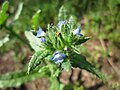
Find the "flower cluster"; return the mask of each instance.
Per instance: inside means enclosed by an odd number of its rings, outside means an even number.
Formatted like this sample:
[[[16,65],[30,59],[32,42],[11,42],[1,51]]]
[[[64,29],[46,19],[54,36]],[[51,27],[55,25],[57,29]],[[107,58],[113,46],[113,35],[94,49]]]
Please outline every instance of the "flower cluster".
[[[57,64],[63,62],[66,56],[64,53],[59,53],[61,52],[56,51],[52,57],[51,60],[55,62]],[[39,28],[36,35],[39,39],[40,37],[41,42],[44,43],[46,42],[46,37],[45,39],[46,33],[41,29],[43,28]],[[81,30],[79,25],[78,28],[72,31],[73,35],[75,35],[84,36],[81,34]],[[66,21],[60,21],[58,24],[58,29],[60,29],[61,30],[63,25],[67,25],[69,23]],[[63,48],[66,50],[67,49],[68,51],[68,48]]]

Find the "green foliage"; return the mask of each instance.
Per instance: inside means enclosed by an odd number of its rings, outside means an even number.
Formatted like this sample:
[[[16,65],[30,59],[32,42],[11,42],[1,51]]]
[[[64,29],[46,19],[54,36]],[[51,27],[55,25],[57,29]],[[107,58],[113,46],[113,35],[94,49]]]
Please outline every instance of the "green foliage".
[[[39,24],[39,18],[41,10],[38,10],[33,16],[31,22],[33,30],[34,29],[36,29]]]
[[[38,51],[43,50],[39,47],[41,44],[41,42],[39,38],[35,37],[32,33],[33,32],[27,31],[25,31],[25,35],[27,39],[28,39],[31,46],[35,51]]]
[[[50,90],[63,90],[64,86],[64,85],[59,82],[56,78],[50,78],[51,85]]]
[[[63,62],[61,67],[66,71],[70,71],[71,69],[71,65],[69,61],[65,61],[67,62]]]
[[[118,18],[120,17],[119,6],[120,1],[119,0],[113,1],[115,0],[108,0],[105,2],[98,1],[99,4],[98,5],[99,8],[96,8],[90,11],[89,12],[88,14],[90,15],[85,16],[86,20],[85,30],[86,28],[86,30],[90,30],[90,32],[95,34],[98,37],[96,38],[106,39],[113,42],[117,42],[120,41],[120,40],[118,40],[119,35],[116,34],[119,33],[119,27],[120,29],[119,25],[120,23]],[[107,3],[107,5],[104,4]]]
[[[85,57],[80,54],[74,53],[76,54],[73,54],[71,58],[72,58],[71,61],[72,66],[82,68],[80,69],[84,69],[94,74],[103,80],[105,79],[105,76],[100,72],[92,65],[87,61]],[[74,56],[73,57],[73,55],[74,55]]]
[[[18,20],[23,9],[23,2],[20,2],[16,13],[14,19],[14,20]]]
[[[41,44],[39,39],[38,41],[38,38],[34,36],[31,32],[26,31],[25,33],[31,45],[31,46],[35,46],[36,49],[36,45],[38,48],[41,48],[36,52],[35,53],[32,57],[29,63],[28,68],[28,73],[36,68],[40,63],[40,62],[45,60],[46,59],[45,57],[53,55],[54,52],[57,51],[62,52],[60,53],[65,53],[67,56],[66,60],[64,60],[61,66],[57,65],[61,68],[66,69],[64,70],[69,71],[71,67],[71,66],[76,67],[78,67],[86,70],[94,74],[100,78],[103,79],[103,75],[99,72],[97,71],[95,67],[88,62],[86,60],[83,56],[79,54],[79,50],[78,52],[76,46],[81,44],[87,41],[88,39],[89,41],[89,37],[82,36],[76,35],[73,34],[73,30],[77,27],[73,27],[75,28],[73,29],[74,28],[70,26],[73,24],[74,24],[71,19],[71,21],[67,22],[67,21],[59,27],[54,26],[50,27],[48,24],[48,31],[46,33],[46,37],[45,35],[46,41],[47,42],[42,43],[41,41]],[[66,8],[62,7],[62,9],[60,9],[59,15],[60,19],[62,16],[60,15],[63,15],[63,18],[66,14],[66,12],[62,12]],[[70,49],[67,51],[64,49],[66,48]],[[51,60],[47,60],[50,61],[51,63]],[[35,51],[37,50],[35,49],[34,49]],[[65,17],[64,19],[66,20]],[[75,52],[77,51],[77,53]],[[72,56],[74,57],[71,57]]]
[[[39,65],[42,59],[46,57],[48,55],[48,51],[37,51],[39,52],[35,52],[35,53],[32,57],[29,63],[28,68],[28,75],[30,72],[31,71],[34,69],[35,69],[35,67]]]
[[[7,12],[9,4],[9,2],[7,1],[5,1],[2,6],[2,10],[3,12]]]
[[[2,6],[2,10],[0,12],[0,26],[4,23],[7,18],[8,17],[6,11],[7,13],[9,2],[7,1],[5,1]]]
[[[118,88],[120,85],[119,83],[113,83],[111,87],[111,90],[118,90]]]
[[[87,90],[85,89],[84,88],[84,87],[80,85],[77,84],[79,83],[71,83],[73,84],[66,85],[63,90]]]
[[[18,86],[29,81],[33,80],[32,78],[31,80],[33,72],[36,68],[40,68],[39,69],[38,71],[41,76],[37,74],[33,75],[34,78],[40,77],[45,73],[50,78],[51,86],[51,90],[63,90],[64,85],[59,82],[57,78],[58,78],[61,71],[60,69],[62,68],[68,71],[73,67],[78,67],[82,69],[84,69],[94,74],[99,77],[99,78],[104,79],[104,75],[100,72],[92,65],[80,54],[79,53],[79,49],[78,47],[83,43],[84,43],[91,38],[90,37],[82,36],[83,37],[73,35],[72,31],[76,29],[77,25],[75,20],[71,15],[69,20],[68,12],[65,8],[65,7],[61,7],[59,15],[59,20],[65,20],[69,22],[66,24],[62,25],[62,29],[58,29],[57,25],[51,26],[53,25],[48,25],[46,35],[45,37],[47,41],[45,43],[41,43],[40,39],[36,37],[33,33],[29,31],[25,31],[25,35],[27,38],[32,48],[34,49],[35,53],[30,60],[28,67],[28,71],[29,75],[28,75],[24,72],[23,76],[18,75],[18,77],[15,76],[15,77],[10,74],[7,77],[5,74],[4,78],[6,78],[6,79],[5,83],[3,80],[3,76],[2,76],[0,84],[1,84],[1,87],[7,87]],[[96,36],[97,36],[103,39],[108,39],[119,42],[118,41],[119,33],[116,34],[116,32],[119,28],[118,25],[119,19],[118,19],[120,15],[119,12],[117,12],[116,8],[117,2],[113,2],[115,3],[113,6],[112,2],[115,0],[111,0],[107,3],[110,8],[111,11],[110,15],[107,11],[108,16],[107,18],[102,14],[103,10],[99,12],[91,11],[93,13],[90,13],[91,17],[89,21],[87,23],[88,25],[86,31],[88,29],[90,33],[97,34]],[[46,23],[50,22],[50,20],[56,22],[56,15],[57,9],[58,7],[52,5],[50,8],[49,3],[47,3],[40,8],[42,11],[43,7],[44,9],[40,19],[39,17],[40,15],[40,11],[39,9],[33,17],[32,16],[31,24],[32,22],[31,28],[35,31],[41,24],[45,29]],[[79,4],[79,0],[75,2],[70,0],[68,4],[65,3],[65,4],[67,8],[72,10],[69,11],[73,11],[70,13],[75,13],[79,17],[82,11],[82,14],[87,11],[87,7],[90,11],[90,9],[95,6],[92,4],[96,3],[97,6],[97,1],[89,1],[87,2],[86,0],[82,1]],[[21,29],[22,26],[26,27],[26,21],[28,26],[28,24],[31,18],[30,15],[26,14],[28,10],[30,14],[36,10],[32,8],[30,12],[26,7],[32,6],[29,3],[28,6],[25,3],[25,10],[27,11],[22,13],[22,16],[20,16],[20,19],[22,22],[20,27],[14,26],[17,27],[17,30]],[[66,56],[65,60],[61,63],[57,65],[55,65],[55,63],[51,61],[51,58],[56,51],[59,51],[66,54]],[[0,14],[0,21],[2,25],[6,19],[6,14],[1,11]],[[8,7],[6,3],[4,6],[3,4],[2,10],[6,12]],[[23,4],[19,4],[21,5],[19,11],[16,15],[16,17],[19,17]],[[110,30],[110,29],[116,28],[116,30],[112,34]],[[103,28],[100,30],[98,29],[102,22]],[[75,88],[78,90],[82,90],[84,88]],[[4,16],[3,20],[1,22],[1,15],[2,17]],[[65,52],[65,48],[67,48],[70,50],[66,51]],[[10,81],[13,83],[9,84],[8,85],[8,81]],[[56,33],[61,33],[57,37]],[[71,6],[75,6],[75,8],[69,8],[69,7],[73,7]],[[49,7],[49,9],[48,10],[44,7]],[[79,14],[76,10],[80,10]],[[106,33],[109,34],[106,38]],[[69,3],[73,2],[73,5]],[[39,21],[43,21],[40,24]],[[43,67],[41,68],[37,67],[39,66]],[[54,9],[53,11],[54,7],[56,7],[55,10]],[[48,12],[44,14],[43,15],[44,12]],[[10,76],[12,78],[7,78]],[[26,78],[28,79],[24,80],[22,80]],[[22,72],[18,73],[20,74],[21,73],[22,75]],[[32,2],[28,2],[33,4]],[[117,18],[113,18],[113,16],[115,17]],[[18,84],[16,83],[14,82],[18,82]],[[35,3],[34,6],[35,4],[37,8],[37,6]],[[90,31],[90,30],[94,30],[92,31]],[[68,0],[64,1],[65,2]],[[82,7],[81,9],[79,8]],[[52,10],[52,14],[51,13]],[[52,19],[51,18],[52,15]]]
[[[67,20],[68,18],[68,12],[64,6],[62,6],[59,10],[59,16],[58,14],[59,20],[59,21],[63,20]]]
[[[75,44],[78,45],[79,45],[86,42],[86,41],[90,39],[90,37],[86,37],[82,36],[84,37],[76,37],[75,42],[76,40]]]
[[[0,47],[1,47],[6,43],[9,41],[9,35],[6,35],[4,38],[0,39]]]
[[[73,90],[85,90],[84,87],[80,86],[82,87],[77,87]]]
[[[46,75],[43,73],[41,74],[37,72],[31,73],[30,75],[26,74],[26,71],[22,72],[18,72],[12,73],[8,73],[4,75],[0,75],[0,88],[13,87],[17,87],[25,83],[36,79],[36,78],[43,77]]]

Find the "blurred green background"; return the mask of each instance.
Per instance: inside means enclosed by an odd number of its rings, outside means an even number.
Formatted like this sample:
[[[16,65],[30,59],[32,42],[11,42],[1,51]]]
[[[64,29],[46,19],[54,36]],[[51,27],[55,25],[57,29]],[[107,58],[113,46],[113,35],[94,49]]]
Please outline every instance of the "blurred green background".
[[[57,24],[58,22],[58,16],[59,8],[63,5],[65,6],[68,11],[68,14],[73,15],[81,26],[82,32],[85,36],[89,36],[93,37],[89,41],[85,43],[81,49],[82,54],[86,56],[88,60],[108,76],[108,80],[110,81],[102,85],[100,80],[93,78],[93,77],[90,73],[83,71],[81,75],[82,78],[80,79],[81,83],[81,87],[77,87],[73,90],[120,90],[120,58],[120,0],[8,0],[9,2],[8,18],[4,24],[8,27],[1,26],[0,29],[0,74],[5,74],[3,73],[10,72],[20,70],[24,68],[28,62],[29,59],[33,52],[29,47],[28,43],[27,45],[27,40],[24,35],[24,31],[30,29],[31,27],[31,19],[34,14],[39,8],[41,11],[39,21],[39,26],[43,28],[44,29],[46,29],[48,23],[49,24]],[[44,85],[44,83],[39,85],[39,82],[43,81],[40,79],[33,82],[27,84],[18,88],[8,89],[7,90],[46,90],[46,88],[48,88],[47,84]],[[16,19],[18,12],[20,12],[20,16]],[[4,3],[4,0],[0,0],[0,4],[1,6],[3,1]],[[44,78],[43,80],[46,84],[47,82]],[[19,37],[16,37],[16,33],[19,36]],[[68,84],[71,84],[70,80]],[[20,36],[23,40],[19,38]],[[41,88],[46,87],[45,89]],[[21,88],[24,87],[24,89]]]

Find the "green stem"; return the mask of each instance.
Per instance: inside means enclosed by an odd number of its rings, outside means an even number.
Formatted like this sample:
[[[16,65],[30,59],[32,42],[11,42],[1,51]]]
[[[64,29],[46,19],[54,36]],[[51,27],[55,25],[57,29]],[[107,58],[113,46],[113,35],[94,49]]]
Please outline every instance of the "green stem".
[[[9,32],[20,40],[29,47],[31,48],[31,47],[27,41],[19,36],[19,35],[15,33],[12,29],[5,25],[4,24],[4,28],[9,31]]]

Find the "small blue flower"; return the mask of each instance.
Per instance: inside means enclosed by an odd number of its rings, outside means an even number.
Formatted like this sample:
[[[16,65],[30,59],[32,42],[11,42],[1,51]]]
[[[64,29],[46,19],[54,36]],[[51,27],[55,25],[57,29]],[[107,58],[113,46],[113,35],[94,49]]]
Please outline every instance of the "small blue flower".
[[[42,43],[45,43],[46,41],[47,40],[43,37],[40,38]]]
[[[63,62],[63,61],[66,56],[66,55],[62,53],[61,53],[58,52],[54,53],[53,57],[50,59],[52,60],[57,64],[61,62]]]
[[[84,36],[80,33],[81,31],[80,26],[75,30],[74,29],[73,34],[79,35],[80,36]]]
[[[39,28],[38,32],[37,30],[37,35],[36,36],[40,38],[41,42],[43,43],[47,42],[46,41],[45,37],[44,39],[45,33],[42,29],[43,28]]]
[[[67,21],[60,21],[58,24],[58,27],[60,30],[63,24],[67,24]]]
[[[38,37],[45,36],[45,32],[41,29],[43,28],[39,28],[38,32],[37,30],[37,35],[36,36]]]

